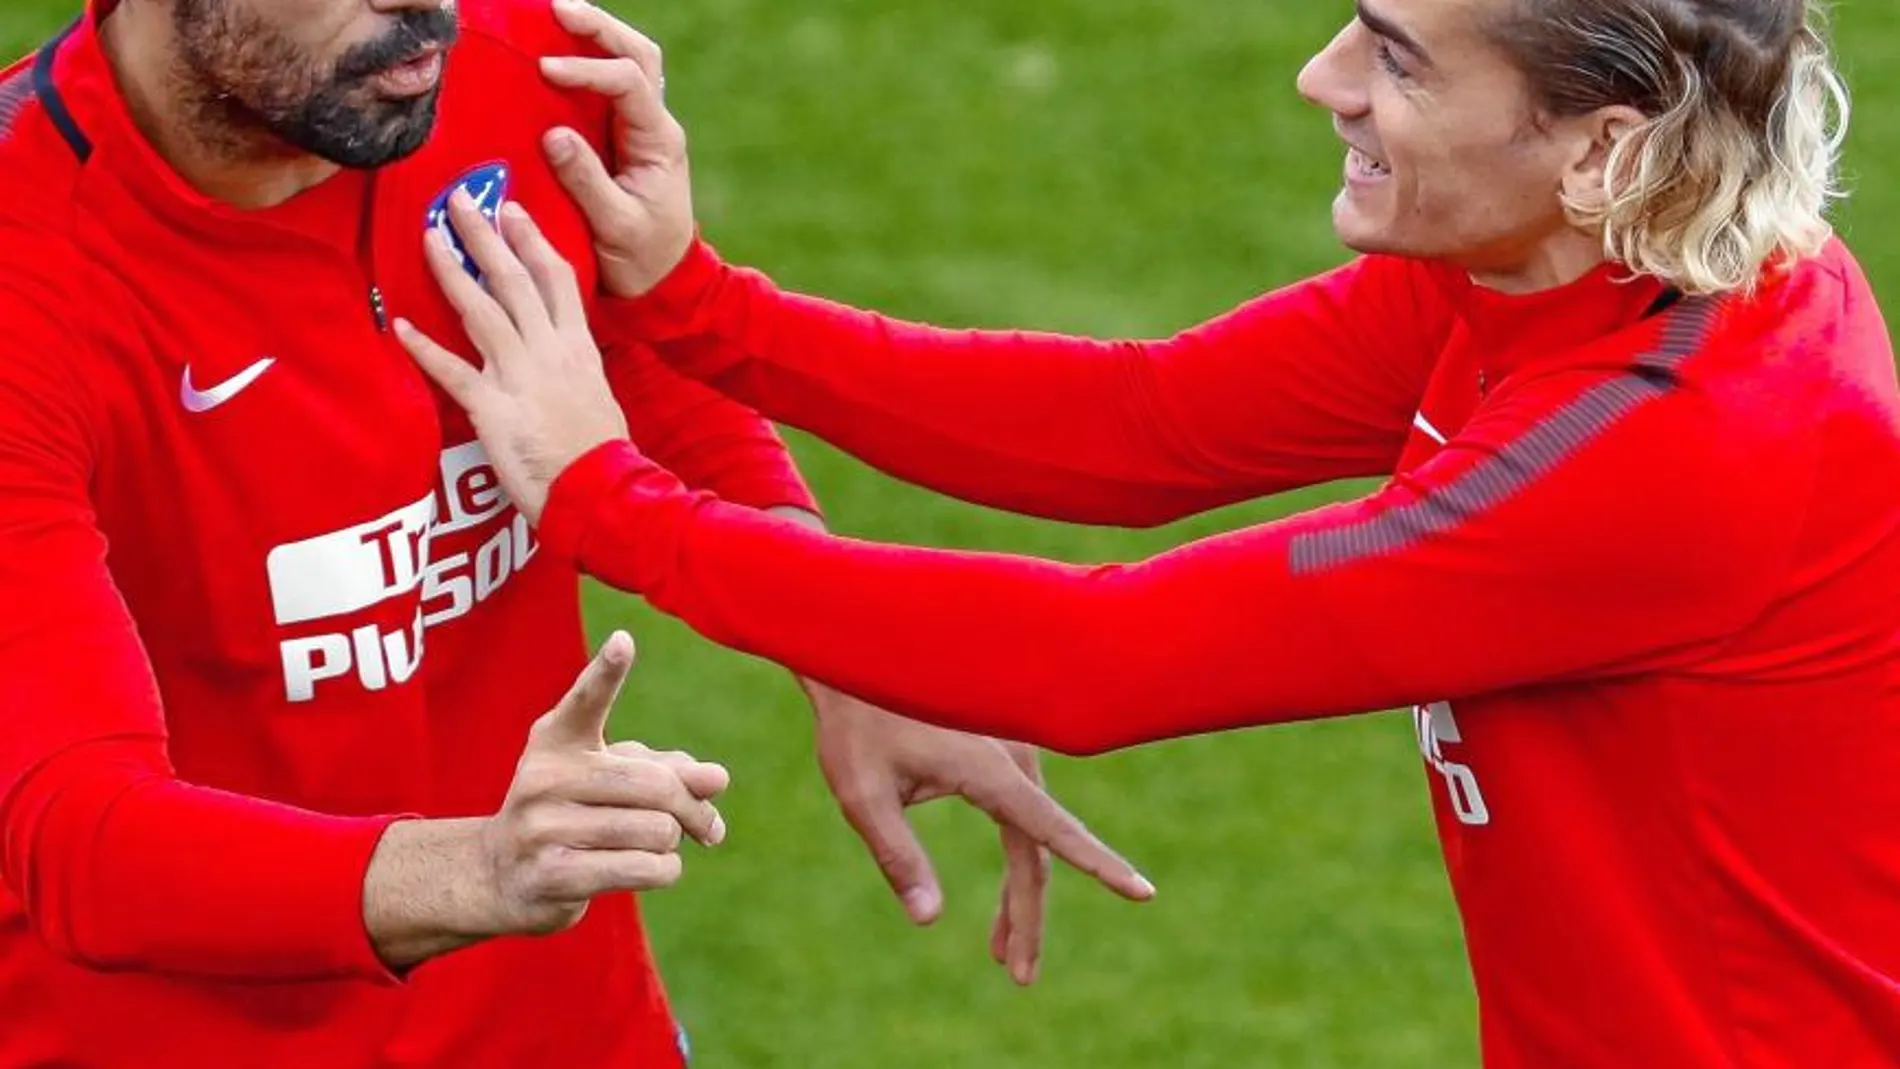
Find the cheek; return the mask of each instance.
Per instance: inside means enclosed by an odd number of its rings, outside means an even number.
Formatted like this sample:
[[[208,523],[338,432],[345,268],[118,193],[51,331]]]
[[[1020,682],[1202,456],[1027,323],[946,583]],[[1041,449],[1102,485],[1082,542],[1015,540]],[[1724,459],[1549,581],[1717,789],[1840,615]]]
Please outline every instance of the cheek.
[[[326,67],[333,64],[352,46],[370,38],[376,32],[376,21],[363,4],[355,2],[340,4],[332,0],[307,0],[303,2],[279,5],[273,10],[271,24],[278,38],[295,51],[307,66]]]
[[[1476,137],[1450,130],[1436,130],[1411,142],[1401,172],[1421,214],[1461,217],[1479,228],[1514,228],[1559,212],[1557,172],[1534,148],[1514,142],[1509,134]]]

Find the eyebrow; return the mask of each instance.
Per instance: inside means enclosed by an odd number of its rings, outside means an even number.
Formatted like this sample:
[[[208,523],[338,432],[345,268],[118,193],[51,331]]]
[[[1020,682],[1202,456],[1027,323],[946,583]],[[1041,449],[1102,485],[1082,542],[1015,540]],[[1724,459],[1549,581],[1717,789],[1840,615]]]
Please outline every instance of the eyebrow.
[[[1396,43],[1426,65],[1432,65],[1429,55],[1414,37],[1396,23],[1370,9],[1363,0],[1356,2],[1356,15],[1359,21],[1376,35]]]

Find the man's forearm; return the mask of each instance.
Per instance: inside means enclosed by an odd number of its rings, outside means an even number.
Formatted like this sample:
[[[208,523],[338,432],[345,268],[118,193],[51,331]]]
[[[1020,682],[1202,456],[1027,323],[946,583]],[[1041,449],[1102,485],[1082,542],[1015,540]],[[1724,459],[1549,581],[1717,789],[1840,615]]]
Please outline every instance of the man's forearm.
[[[363,912],[366,929],[378,956],[394,970],[402,971],[433,958],[501,934],[480,862],[480,833],[485,820],[472,818],[451,820],[415,820],[392,823],[380,842],[365,874]]]
[[[795,506],[775,506],[766,510],[769,514],[784,517],[821,533],[828,530],[823,518],[807,509]],[[795,675],[797,681],[814,707],[815,712],[822,713],[825,700],[837,694],[813,680]]]
[[[161,742],[150,738],[96,741],[48,760],[12,790],[0,812],[5,880],[28,906],[28,919],[50,950],[86,968],[156,972],[226,981],[389,980],[389,974],[364,935],[362,907],[365,870],[394,817],[335,817],[170,779]]]
[[[718,392],[667,367],[647,345],[615,337],[610,323],[600,337],[610,386],[621,407],[633,437],[643,452],[693,486],[708,489],[737,504],[761,508],[776,505],[799,506],[815,512],[815,504],[778,430],[751,409]]]

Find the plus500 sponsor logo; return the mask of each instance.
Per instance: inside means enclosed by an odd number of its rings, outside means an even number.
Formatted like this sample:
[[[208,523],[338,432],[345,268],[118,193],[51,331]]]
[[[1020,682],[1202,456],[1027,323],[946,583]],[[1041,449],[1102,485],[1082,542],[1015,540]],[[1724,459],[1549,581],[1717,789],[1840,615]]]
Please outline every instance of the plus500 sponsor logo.
[[[428,561],[422,575],[422,616],[425,626],[432,627],[460,617],[499,590],[513,574],[525,567],[539,547],[525,518],[517,510],[511,524],[498,529],[473,550],[451,553]],[[435,500],[438,520],[431,530],[432,538],[456,533],[490,521],[512,505],[501,490],[497,476],[479,443],[471,443],[443,452],[441,465],[442,475]]]
[[[519,512],[473,549],[433,556],[431,540],[479,526],[511,508],[479,443],[470,443],[443,452],[439,485],[430,495],[364,523],[273,549],[266,562],[277,625],[288,626],[338,619],[337,630],[286,639],[279,644],[287,700],[310,702],[326,682],[352,678],[372,692],[407,682],[422,662],[425,630],[460,617],[491,596],[530,561],[539,546]],[[364,614],[388,602],[414,600],[416,609],[401,627],[373,622],[341,627],[341,619]]]

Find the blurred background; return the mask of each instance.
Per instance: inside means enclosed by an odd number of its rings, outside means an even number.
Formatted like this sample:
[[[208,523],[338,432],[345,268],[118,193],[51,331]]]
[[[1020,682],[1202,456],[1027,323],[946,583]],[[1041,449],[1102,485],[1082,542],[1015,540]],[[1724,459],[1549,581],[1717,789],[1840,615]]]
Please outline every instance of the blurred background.
[[[626,597],[593,592],[593,627],[631,626],[643,651],[615,733],[727,762],[735,771],[727,846],[689,861],[689,878],[645,907],[672,992],[703,1066],[979,1069],[1014,1067],[1476,1067],[1475,1010],[1457,922],[1439,861],[1409,717],[1386,715],[1181,742],[1048,769],[1058,794],[1161,886],[1156,902],[1129,906],[1066,871],[1057,875],[1041,983],[1018,990],[986,954],[1001,855],[987,820],[953,802],[916,811],[946,886],[947,914],[933,929],[913,930],[827,796],[812,758],[807,707],[784,672],[715,648]],[[1344,257],[1327,222],[1343,156],[1325,118],[1293,93],[1296,71],[1351,14],[1346,0],[609,0],[667,47],[670,101],[691,132],[704,227],[728,258],[766,269],[781,283],[901,315],[955,325],[1036,327],[1106,335],[1165,335]],[[1107,532],[1011,518],[905,489],[796,434],[791,439],[839,531],[885,540],[1035,553],[1078,562],[1138,558],[1197,535],[1298,509],[1345,488],[1250,505],[1156,532]],[[1900,26],[1893,0],[1850,0],[1837,6],[1836,35],[1857,105],[1847,170],[1855,195],[1838,219],[1889,306],[1900,288]],[[77,13],[79,0],[0,1],[0,48],[25,53]]]

